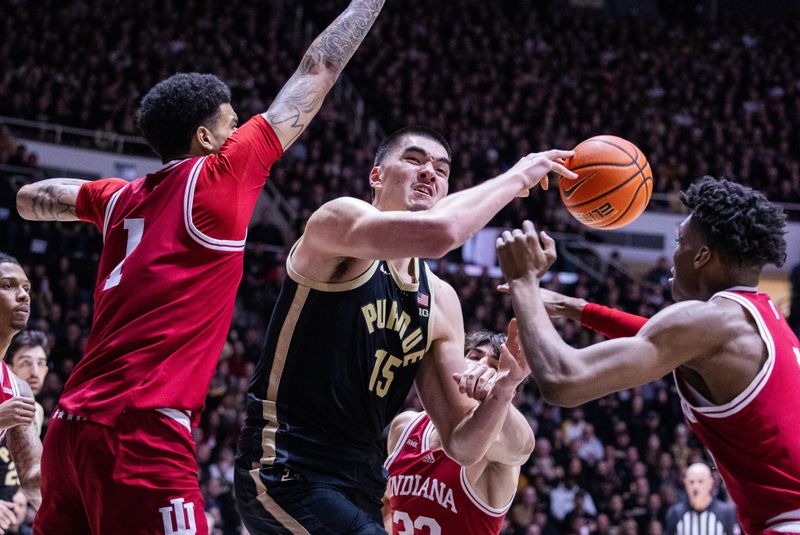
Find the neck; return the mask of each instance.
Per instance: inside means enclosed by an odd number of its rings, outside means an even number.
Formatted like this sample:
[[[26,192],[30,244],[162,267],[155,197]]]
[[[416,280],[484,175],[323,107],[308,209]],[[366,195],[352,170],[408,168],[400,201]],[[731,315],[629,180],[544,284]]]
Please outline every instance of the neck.
[[[701,300],[707,300],[716,293],[730,288],[739,286],[750,287],[757,287],[761,271],[761,267],[748,267],[746,268],[724,268],[718,277],[712,277],[708,280],[701,280],[700,288],[703,295]]]
[[[5,355],[10,345],[11,341],[14,336],[18,331],[15,331],[9,334],[4,333],[0,336],[0,356]]]

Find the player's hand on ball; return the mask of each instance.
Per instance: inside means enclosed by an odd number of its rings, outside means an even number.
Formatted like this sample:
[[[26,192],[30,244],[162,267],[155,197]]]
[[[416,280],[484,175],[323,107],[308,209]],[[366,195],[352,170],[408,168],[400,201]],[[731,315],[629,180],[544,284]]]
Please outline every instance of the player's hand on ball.
[[[0,404],[0,428],[5,429],[22,425],[29,425],[35,416],[35,401],[33,398],[21,397],[14,397]]]
[[[574,155],[574,151],[569,151],[553,149],[542,153],[532,153],[522,158],[511,168],[505,174],[510,177],[520,180],[522,184],[519,196],[527,196],[530,189],[539,184],[546,190],[549,186],[548,173],[552,171],[568,178],[577,179],[578,175],[566,168],[563,164],[564,160]]]
[[[529,221],[524,221],[522,230],[518,229],[503,232],[496,242],[497,254],[501,269],[506,280],[511,281],[531,275],[540,278],[547,272],[557,257],[555,242],[551,237],[544,232],[537,234],[533,224]]]

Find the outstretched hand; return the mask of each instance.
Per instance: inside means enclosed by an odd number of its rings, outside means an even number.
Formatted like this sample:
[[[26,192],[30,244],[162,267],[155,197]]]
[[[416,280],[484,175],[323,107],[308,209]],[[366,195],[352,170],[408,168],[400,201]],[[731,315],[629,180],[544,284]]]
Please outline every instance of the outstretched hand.
[[[501,269],[506,280],[510,281],[530,276],[541,279],[555,261],[557,257],[555,241],[544,232],[537,234],[532,222],[526,220],[523,224],[523,228],[503,232],[496,242],[497,254]]]
[[[558,174],[571,179],[577,179],[578,175],[567,168],[563,165],[565,160],[574,155],[574,151],[569,151],[555,149],[544,152],[529,154],[521,159],[505,173],[510,176],[520,176],[523,180],[523,187],[519,195],[523,197],[528,196],[530,190],[538,184],[546,191],[549,187],[548,173],[552,171]]]

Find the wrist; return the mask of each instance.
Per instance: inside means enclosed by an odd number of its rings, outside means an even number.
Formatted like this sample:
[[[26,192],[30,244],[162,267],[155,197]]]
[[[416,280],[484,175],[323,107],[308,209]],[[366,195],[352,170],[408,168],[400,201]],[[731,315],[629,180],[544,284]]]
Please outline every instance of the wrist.
[[[498,380],[495,384],[490,395],[491,398],[501,403],[510,403],[513,399],[516,393],[516,389],[520,382],[508,376],[506,376]]]

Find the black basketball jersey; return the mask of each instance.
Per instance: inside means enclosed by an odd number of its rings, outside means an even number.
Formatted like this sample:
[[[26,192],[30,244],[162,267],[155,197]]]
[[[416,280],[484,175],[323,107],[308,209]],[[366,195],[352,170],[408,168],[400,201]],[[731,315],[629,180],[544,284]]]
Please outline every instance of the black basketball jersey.
[[[424,261],[412,260],[418,283],[405,284],[387,261],[376,261],[357,279],[343,283],[318,283],[307,279],[293,270],[289,259],[285,279],[269,324],[265,347],[249,388],[246,418],[239,446],[239,458],[260,467],[267,478],[285,479],[295,472],[308,481],[356,487],[380,499],[385,489],[386,474],[382,465],[387,456],[382,435],[385,427],[402,407],[424,355],[429,348],[434,298],[429,282],[430,273]]]
[[[20,487],[17,472],[6,443],[6,438],[0,444],[0,499],[7,501],[12,501],[14,496]]]

